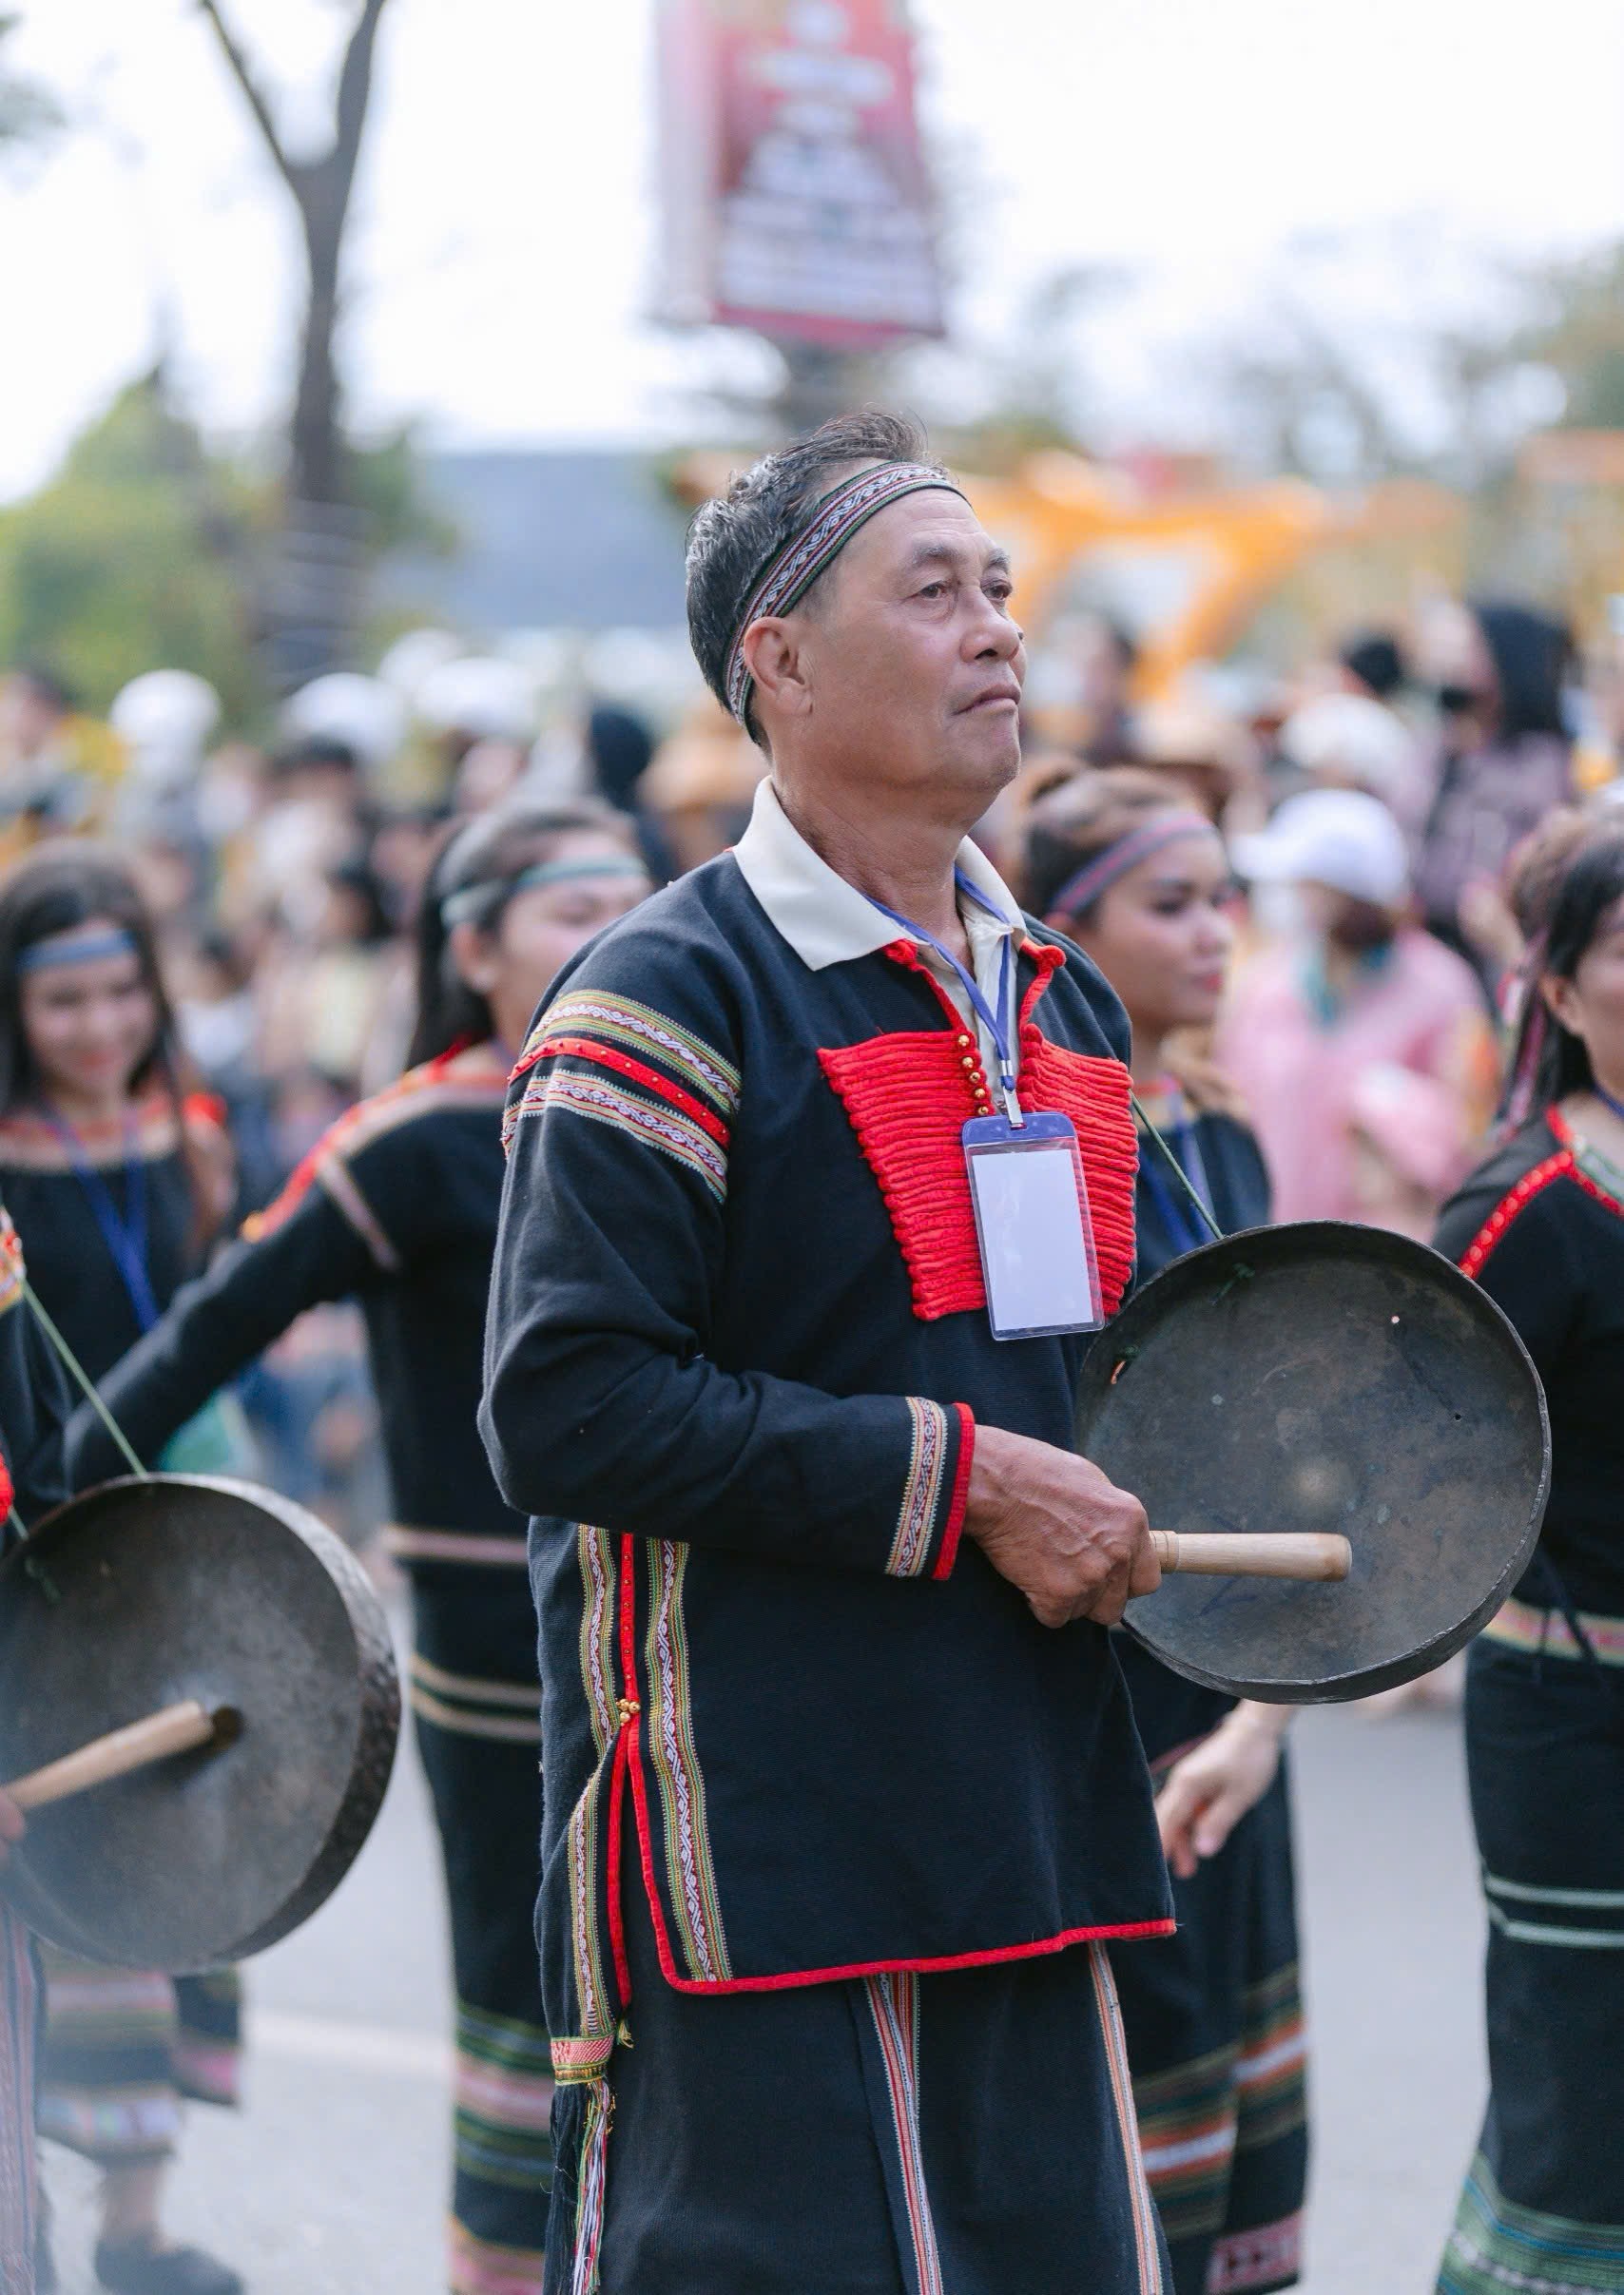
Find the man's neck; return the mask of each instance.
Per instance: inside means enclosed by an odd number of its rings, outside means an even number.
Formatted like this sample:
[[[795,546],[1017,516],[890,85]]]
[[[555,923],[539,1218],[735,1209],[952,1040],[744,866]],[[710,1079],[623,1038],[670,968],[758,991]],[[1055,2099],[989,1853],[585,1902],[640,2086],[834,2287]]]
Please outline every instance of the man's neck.
[[[968,937],[958,913],[954,873],[957,850],[965,832],[957,826],[918,820],[881,820],[861,812],[843,810],[839,800],[812,797],[803,789],[789,791],[774,780],[780,801],[792,826],[830,868],[860,892],[932,935],[964,959],[970,955]]]

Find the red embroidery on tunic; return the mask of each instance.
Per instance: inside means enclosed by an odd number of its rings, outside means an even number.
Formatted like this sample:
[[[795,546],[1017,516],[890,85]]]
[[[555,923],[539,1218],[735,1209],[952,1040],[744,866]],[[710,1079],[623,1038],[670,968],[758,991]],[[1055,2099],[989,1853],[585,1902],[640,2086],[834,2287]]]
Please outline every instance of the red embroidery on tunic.
[[[572,1035],[549,1036],[531,1058],[520,1065],[526,1069],[551,1055],[568,1055],[603,1065],[649,1090],[690,1117],[723,1147],[729,1146],[729,1128],[693,1095],[637,1058],[593,1040]]]
[[[1498,1205],[1459,1263],[1463,1273],[1476,1278],[1514,1220],[1532,1199],[1561,1176],[1578,1177],[1571,1149],[1565,1148],[1530,1170]]]
[[[819,1051],[820,1063],[843,1105],[881,1191],[909,1274],[916,1314],[924,1321],[986,1305],[961,1136],[962,1125],[972,1115],[994,1112],[975,1040],[934,979],[954,1020],[953,1031],[929,1030],[879,1036],[855,1046]],[[1130,1109],[1130,1072],[1117,1059],[1078,1054],[1045,1038],[1030,1014],[1064,951],[1027,944],[1040,970],[1021,1004],[1018,1099],[1023,1110],[1058,1110],[1071,1118],[1077,1132],[1093,1231],[1103,1301],[1108,1315],[1118,1307],[1133,1270],[1137,1143]],[[885,952],[932,976],[903,943]]]

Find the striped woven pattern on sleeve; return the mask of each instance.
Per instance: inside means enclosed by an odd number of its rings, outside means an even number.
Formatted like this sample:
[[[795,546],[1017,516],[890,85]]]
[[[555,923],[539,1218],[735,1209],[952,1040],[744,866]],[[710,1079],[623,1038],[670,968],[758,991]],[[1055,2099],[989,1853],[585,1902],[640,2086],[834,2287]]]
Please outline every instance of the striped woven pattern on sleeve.
[[[520,1121],[556,1107],[619,1129],[695,1171],[719,1202],[725,1198],[730,1123],[739,1103],[739,1071],[700,1038],[644,1004],[608,993],[580,991],[568,993],[543,1013],[515,1069],[503,1138],[510,1147]]]

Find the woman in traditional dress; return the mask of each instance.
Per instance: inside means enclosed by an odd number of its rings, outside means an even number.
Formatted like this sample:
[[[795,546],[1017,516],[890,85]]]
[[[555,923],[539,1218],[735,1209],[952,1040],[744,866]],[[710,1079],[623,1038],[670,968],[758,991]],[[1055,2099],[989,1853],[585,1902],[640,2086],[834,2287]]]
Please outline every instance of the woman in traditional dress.
[[[99,1379],[157,1318],[182,1282],[198,1268],[233,1192],[229,1149],[207,1107],[184,1096],[174,1022],[160,975],[152,926],[131,877],[112,855],[77,843],[48,846],[22,862],[0,891],[0,1185],[26,1250],[33,1287],[89,1378]],[[101,2234],[95,2263],[104,2285],[141,2295],[233,2295],[242,2284],[235,2271],[196,2248],[170,2244],[161,2227],[162,2185],[179,2136],[184,2095],[231,2106],[238,2094],[239,1994],[231,1972],[184,1979],[82,1964],[47,1950],[48,2009],[41,2062],[40,2131],[94,2160],[103,2170]],[[41,2284],[51,2285],[48,2259],[42,2254]]]
[[[1298,2282],[1307,2142],[1290,1820],[1281,1745],[1288,1708],[1234,1700],[1175,1675],[1126,1632],[1113,1637],[1158,1789],[1158,1815],[1173,1878],[1178,1935],[1113,1952],[1148,2174],[1168,2235],[1177,2295],[1284,2288]],[[1173,1043],[1180,1032],[1209,1029],[1218,1009],[1233,935],[1228,909],[1234,889],[1223,842],[1209,821],[1150,774],[1125,767],[1082,775],[1036,801],[1026,821],[1024,905],[1083,948],[1122,997],[1131,1022],[1133,1088],[1160,1137],[1141,1136],[1136,1218],[1140,1280],[1210,1239],[1208,1218],[1226,1234],[1267,1221],[1270,1189],[1261,1152],[1230,1091],[1208,1061]]]
[[[1531,943],[1531,988],[1513,1080],[1525,1118],[1443,1209],[1437,1244],[1489,1292],[1516,1325],[1545,1383],[1551,1420],[1554,1477],[1541,1539],[1529,1571],[1469,1653],[1465,1715],[1471,1801],[1489,1922],[1486,1978],[1490,2099],[1437,2283],[1441,2295],[1494,2295],[1536,2286],[1545,2295],[1624,2290],[1624,1552],[1617,1499],[1624,1468],[1624,836],[1600,824],[1566,858],[1539,899],[1545,922]]]
[[[414,1611],[411,1703],[439,1828],[449,1899],[457,2005],[454,2184],[448,2271],[453,2295],[539,2295],[550,2171],[551,2066],[532,1924],[540,1870],[539,1688],[524,1523],[499,1497],[477,1434],[485,1308],[503,1183],[502,1113],[507,1080],[533,1012],[562,963],[650,890],[629,822],[592,803],[485,815],[455,836],[430,875],[418,933],[419,1010],[408,1073],[343,1116],[311,1152],[280,1197],[104,1382],[105,1398],[141,1455],[149,1456],[213,1393],[317,1302],[354,1296],[364,1315],[396,1516],[386,1541],[411,1573]],[[79,1481],[112,1471],[115,1457],[100,1421],[81,1409],[69,1432],[70,1463]]]

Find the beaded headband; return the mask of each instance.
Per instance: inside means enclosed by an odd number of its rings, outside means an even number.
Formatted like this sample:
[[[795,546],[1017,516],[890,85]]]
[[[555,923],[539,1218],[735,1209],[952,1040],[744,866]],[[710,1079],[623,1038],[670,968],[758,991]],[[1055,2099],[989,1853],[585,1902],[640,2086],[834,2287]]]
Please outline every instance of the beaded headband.
[[[18,974],[48,967],[84,964],[120,955],[140,955],[136,938],[126,928],[98,927],[88,932],[77,927],[32,943],[14,959]]]
[[[757,620],[788,612],[858,531],[879,511],[908,493],[934,488],[963,494],[951,478],[925,465],[889,462],[864,471],[827,492],[813,507],[807,524],[776,552],[758,578],[739,622],[727,659],[725,688],[731,712],[743,724],[753,679],[742,654],[744,636]]]
[[[646,878],[647,871],[639,858],[628,853],[623,858],[604,857],[539,863],[527,868],[514,877],[491,878],[453,891],[440,903],[441,922],[449,928],[476,915],[490,894],[500,889],[509,900],[524,891],[548,884],[582,878],[617,877]]]
[[[1096,854],[1061,886],[1049,904],[1052,915],[1078,916],[1126,873],[1165,846],[1199,832],[1216,837],[1218,833],[1207,816],[1192,810],[1162,815],[1131,831]]]

